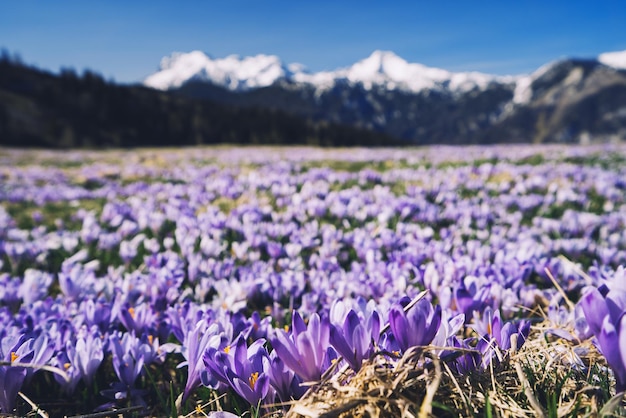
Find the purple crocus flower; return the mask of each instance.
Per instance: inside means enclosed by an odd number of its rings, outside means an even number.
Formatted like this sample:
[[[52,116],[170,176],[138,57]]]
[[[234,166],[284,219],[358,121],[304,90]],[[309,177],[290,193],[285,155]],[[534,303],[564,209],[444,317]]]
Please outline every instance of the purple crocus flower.
[[[120,333],[114,333],[110,339],[111,349],[113,356],[113,366],[116,374],[122,383],[129,387],[132,387],[137,377],[141,374],[144,363],[144,358],[141,351],[141,347],[138,346],[139,340],[131,334],[125,333],[120,337]]]
[[[560,305],[556,302],[549,305],[547,312],[547,318],[555,327],[547,330],[546,332],[569,341],[581,341],[592,337],[591,331],[582,311],[582,305],[578,304],[572,309],[566,306]]]
[[[401,305],[396,304],[390,309],[389,316],[389,323],[391,330],[399,349],[403,352],[414,346],[424,346],[430,344],[435,336],[439,328],[442,314],[440,305],[433,307],[429,301],[422,299],[415,304],[408,312],[404,311]]]
[[[301,385],[302,381],[282,360],[274,350],[270,355],[270,367],[268,371],[271,386],[273,387],[280,401],[287,402],[293,399],[298,399],[303,396],[307,388]]]
[[[492,311],[491,307],[487,307],[481,318],[475,311],[474,316],[474,323],[472,327],[480,337],[476,348],[483,355],[482,367],[485,368],[489,365],[495,354],[500,361],[500,351],[511,349],[511,336],[517,333],[517,345],[516,349],[520,349],[529,334],[530,328],[530,322],[524,320],[517,323],[511,322],[503,323],[499,310]]]
[[[284,252],[283,248],[281,244],[273,241],[268,241],[266,245],[268,256],[273,259],[277,259],[282,256]]]
[[[39,300],[43,300],[48,294],[48,289],[53,281],[53,277],[50,273],[28,268],[24,273],[18,294],[22,299],[24,305],[29,305]]]
[[[64,379],[60,374],[54,374],[55,379],[65,393],[69,395],[73,394],[77,384],[81,381],[81,375],[79,369],[71,364],[69,357],[65,351],[59,351],[52,361],[53,365],[61,369],[66,373],[68,380]]]
[[[150,350],[150,348],[141,343],[139,339],[132,334],[116,332],[109,337],[109,341],[112,354],[113,366],[115,373],[120,381],[111,384],[111,388],[101,392],[105,396],[117,400],[121,400],[130,399],[132,404],[145,406],[146,404],[142,397],[146,391],[135,388],[135,382],[137,378],[142,372],[145,361],[145,351]],[[111,404],[105,404],[99,408],[106,408],[112,406]]]
[[[85,333],[77,338],[75,349],[74,363],[77,364],[83,379],[87,384],[91,383],[95,374],[101,363],[104,357],[103,346],[103,341],[102,337],[96,329]]]
[[[580,302],[586,319],[592,332],[596,337],[601,351],[615,374],[617,392],[622,392],[626,390],[626,314],[626,292],[619,289],[609,290],[605,285],[599,289],[594,288],[586,292]]]
[[[17,277],[10,277],[7,273],[2,273],[0,276],[0,303],[11,308],[12,309],[17,310],[17,309],[21,303],[21,299],[19,295],[21,284],[22,286],[22,280]]]
[[[182,347],[182,351],[185,361],[179,364],[178,368],[187,366],[188,371],[187,376],[187,380],[183,394],[182,402],[186,400],[194,389],[200,385],[201,381],[200,375],[205,368],[203,361],[203,354],[210,348],[219,349],[225,346],[226,342],[223,334],[219,332],[219,326],[215,323],[209,325],[206,320],[200,320],[191,330],[185,334]]]
[[[257,406],[268,397],[270,390],[270,379],[268,373],[270,366],[269,356],[264,346],[265,340],[259,339],[248,348],[244,337],[240,335],[235,342],[234,346],[227,346],[221,350],[210,348],[206,352],[203,358],[205,364],[213,376],[230,387],[239,395],[253,406]]]
[[[134,307],[127,303],[126,303],[119,309],[118,319],[128,331],[133,331],[139,334],[147,332],[159,325],[159,316],[149,304],[145,303],[140,304]]]
[[[330,343],[350,366],[355,371],[359,371],[361,367],[363,360],[370,358],[374,350],[374,342],[378,340],[380,331],[380,318],[376,310],[372,314],[366,321],[362,321],[354,310],[350,310],[347,315],[341,328],[333,324],[330,326]]]
[[[49,340],[46,334],[40,334],[36,336],[25,335],[20,332],[8,334],[5,329],[0,335],[0,359],[7,363],[14,363],[31,364],[34,366],[27,368],[20,366],[0,366],[0,411],[4,413],[9,413],[13,410],[18,393],[27,377],[36,371],[36,365],[45,365],[51,358],[53,354],[53,345]]]
[[[451,346],[462,350],[446,350],[440,354],[441,359],[449,363],[453,370],[454,370],[461,375],[466,375],[471,372],[476,371],[481,362],[481,357],[479,352],[474,350],[472,345],[475,341],[475,338],[469,338],[460,340],[456,337],[450,338]]]
[[[464,324],[465,320],[465,314],[459,314],[452,316],[452,312],[448,309],[443,309],[441,322],[437,332],[431,343],[437,347],[448,347],[456,337],[455,336]]]
[[[469,276],[460,281],[455,291],[455,299],[457,308],[460,313],[464,313],[466,317],[471,316],[474,311],[481,310],[485,305],[485,303],[489,295],[489,286],[482,283],[481,284],[479,279],[473,276]]]
[[[70,382],[64,382],[62,378],[57,377],[57,381],[64,385],[67,393],[72,393],[77,383],[81,379],[88,385],[90,385],[104,357],[103,342],[100,333],[95,325],[90,331],[85,326],[81,329],[76,339],[67,341],[65,350],[57,355],[56,360],[58,367],[66,370],[70,377]]]
[[[111,304],[103,300],[99,300],[87,299],[81,303],[79,311],[83,313],[84,317],[84,322],[89,326],[95,325],[99,327],[100,330],[104,332],[110,325],[111,321]]]
[[[58,275],[58,279],[59,287],[65,297],[69,300],[76,300],[83,296],[88,291],[87,287],[91,285],[95,280],[95,275],[93,271],[85,268],[82,264],[69,262],[63,262],[62,268]]]
[[[54,354],[54,343],[45,332],[35,332],[32,336],[31,340],[26,342],[26,346],[29,353],[30,360],[28,361],[34,366],[27,368],[27,380],[38,370],[37,365],[44,365],[48,363]]]
[[[283,330],[276,330],[271,334],[270,339],[272,346],[284,363],[305,381],[318,381],[321,377],[322,372],[330,366],[330,357],[327,352],[329,346],[330,328],[328,317],[321,317],[315,313],[310,317],[308,327],[298,312],[294,310],[292,318],[292,328],[290,336]]]
[[[249,337],[255,340],[261,338],[266,339],[269,331],[272,327],[271,322],[272,318],[271,316],[267,316],[263,318],[261,316],[257,311],[254,311],[248,320],[249,324],[250,324]]]

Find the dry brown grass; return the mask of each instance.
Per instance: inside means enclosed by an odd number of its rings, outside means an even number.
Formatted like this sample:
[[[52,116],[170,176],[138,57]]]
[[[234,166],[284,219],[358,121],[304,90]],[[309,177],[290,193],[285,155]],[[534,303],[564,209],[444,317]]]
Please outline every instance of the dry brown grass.
[[[545,332],[551,325],[545,322],[534,327],[528,339],[518,352],[505,353],[497,366],[466,375],[457,374],[436,358],[437,347],[426,347],[407,352],[400,360],[381,355],[368,361],[358,373],[346,368],[311,388],[303,398],[294,404],[286,415],[290,418],[303,417],[385,417],[473,416],[506,417],[599,416],[603,413],[612,412],[608,408],[602,409],[611,396],[608,388],[613,386],[604,358],[589,341],[575,342],[554,338]]]

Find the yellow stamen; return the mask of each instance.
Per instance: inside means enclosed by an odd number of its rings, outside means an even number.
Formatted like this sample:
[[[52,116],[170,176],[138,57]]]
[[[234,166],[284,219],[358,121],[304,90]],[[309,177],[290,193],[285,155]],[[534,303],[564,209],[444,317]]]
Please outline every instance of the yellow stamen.
[[[230,352],[231,349],[231,346],[229,345],[227,346],[222,350],[227,354]]]
[[[202,407],[200,405],[196,405],[195,410],[196,412],[201,413],[203,412]]]
[[[284,328],[285,332],[289,332],[289,326],[288,325],[284,325]]]
[[[147,339],[148,339],[149,344],[152,345],[154,340],[154,337],[152,335],[148,335]]]
[[[14,352],[11,352],[11,362],[12,362],[16,361],[19,356]]]
[[[132,307],[131,306],[128,310],[128,311],[133,319],[135,319],[135,309]]]
[[[254,391],[255,385],[259,377],[259,373],[257,372],[253,372],[250,377],[249,380],[250,386]]]
[[[68,370],[71,366],[71,364],[69,363],[64,363],[64,365],[63,366],[65,370]]]

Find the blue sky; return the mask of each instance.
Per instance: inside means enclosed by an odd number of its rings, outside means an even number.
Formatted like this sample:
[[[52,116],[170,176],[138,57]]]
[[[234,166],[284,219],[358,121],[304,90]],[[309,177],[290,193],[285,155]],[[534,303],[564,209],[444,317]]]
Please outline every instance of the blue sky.
[[[304,1],[178,1],[37,1],[0,1],[0,47],[19,54],[24,62],[54,71],[66,66],[81,71],[88,68],[118,82],[138,82],[156,70],[162,57],[176,51],[202,50],[212,56],[271,54],[279,55],[286,63],[300,62],[312,71],[329,70],[350,65],[378,49],[393,51],[408,61],[455,71],[472,70],[496,74],[517,74],[531,72],[546,62],[565,57],[593,57],[604,51],[626,50],[626,1],[533,0],[527,1],[409,1],[381,2],[328,0]]]

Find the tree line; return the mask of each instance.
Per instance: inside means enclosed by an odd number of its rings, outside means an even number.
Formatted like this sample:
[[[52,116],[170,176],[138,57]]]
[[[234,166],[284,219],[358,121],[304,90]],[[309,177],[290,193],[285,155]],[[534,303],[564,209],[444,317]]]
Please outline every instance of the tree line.
[[[276,110],[237,106],[184,97],[147,88],[140,85],[120,85],[106,80],[98,73],[88,70],[80,74],[71,69],[62,69],[57,75],[24,64],[19,57],[3,51],[0,55],[0,145],[25,147],[74,148],[187,146],[210,144],[291,144],[325,146],[386,146],[401,145],[397,140],[383,134],[321,121],[302,118]]]

